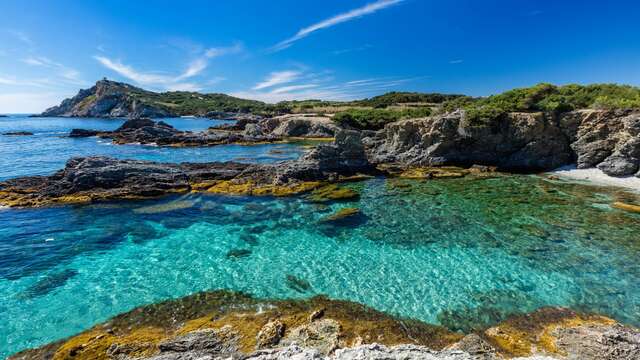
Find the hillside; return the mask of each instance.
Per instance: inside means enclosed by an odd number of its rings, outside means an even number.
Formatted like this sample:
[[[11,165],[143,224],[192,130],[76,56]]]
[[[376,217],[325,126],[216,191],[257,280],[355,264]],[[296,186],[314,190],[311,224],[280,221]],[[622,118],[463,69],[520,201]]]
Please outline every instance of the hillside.
[[[45,110],[40,116],[87,117],[150,117],[154,118],[190,115],[199,115],[203,116],[210,112],[239,113],[263,113],[272,111],[273,106],[259,101],[242,99],[222,94],[203,94],[192,92],[170,92],[158,93],[149,91],[127,84],[104,79],[99,81],[92,87],[81,91],[74,98],[66,99],[59,105]]]

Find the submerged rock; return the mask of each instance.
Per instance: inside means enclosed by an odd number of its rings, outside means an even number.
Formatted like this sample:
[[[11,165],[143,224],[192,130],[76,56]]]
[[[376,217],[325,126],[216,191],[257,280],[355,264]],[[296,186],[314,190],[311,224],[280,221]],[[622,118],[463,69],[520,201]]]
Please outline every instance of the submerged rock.
[[[293,275],[286,275],[286,283],[288,287],[296,291],[301,293],[309,291],[311,288],[311,284],[307,281],[303,279],[297,277]]]
[[[320,220],[324,223],[331,222],[335,222],[343,220],[360,215],[360,210],[357,208],[343,208],[332,214]]]
[[[248,249],[233,249],[229,251],[228,251],[226,255],[227,258],[235,259],[242,258],[252,255],[252,251]]]
[[[46,276],[27,288],[22,292],[18,294],[18,297],[24,299],[30,299],[46,295],[64,284],[79,273],[73,269],[65,269],[65,270],[48,274]]]

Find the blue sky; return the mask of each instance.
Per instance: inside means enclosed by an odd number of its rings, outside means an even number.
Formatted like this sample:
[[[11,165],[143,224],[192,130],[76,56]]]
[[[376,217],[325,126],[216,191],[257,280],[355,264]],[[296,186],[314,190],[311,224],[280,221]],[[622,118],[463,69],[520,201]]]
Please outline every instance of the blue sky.
[[[566,83],[614,82],[640,85],[640,1],[550,0],[351,0],[296,1],[288,0],[152,1],[96,0],[92,1],[4,0],[0,5],[0,113],[38,112],[76,93],[79,88],[87,88],[102,77],[131,83],[152,90],[195,90],[205,92],[220,92],[272,102],[287,99],[319,98],[340,100],[367,97],[393,90],[430,91],[486,95],[539,82]]]

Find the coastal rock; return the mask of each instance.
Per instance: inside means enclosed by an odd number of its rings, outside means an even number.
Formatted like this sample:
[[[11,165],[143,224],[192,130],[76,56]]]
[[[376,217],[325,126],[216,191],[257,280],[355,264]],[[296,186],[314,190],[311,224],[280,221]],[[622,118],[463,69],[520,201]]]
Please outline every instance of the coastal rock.
[[[503,170],[529,171],[549,170],[575,162],[579,168],[598,167],[610,176],[627,176],[636,174],[640,168],[640,111],[578,110],[557,115],[550,113],[509,113],[480,124],[469,124],[464,111],[460,111],[418,119],[403,120],[386,125],[384,129],[363,139],[369,159],[374,164],[396,163],[405,166],[440,166],[445,165],[468,166],[474,164],[496,166]]]
[[[68,136],[71,138],[80,138],[97,136],[102,132],[97,130],[76,129],[72,129]]]
[[[176,115],[163,108],[142,103],[132,94],[144,94],[149,92],[135,87],[128,84],[111,81],[105,79],[97,82],[93,87],[84,90],[80,90],[78,94],[72,98],[66,99],[59,105],[46,110],[39,116],[86,117],[170,117]]]
[[[323,116],[301,115],[296,114],[294,115],[284,115],[267,119],[261,124],[268,132],[275,136],[288,137],[304,137],[327,138],[332,138],[340,128],[337,124],[332,121],[331,118]]]
[[[371,162],[376,163],[397,163],[415,166],[435,166],[448,165],[469,166],[474,164],[498,166],[505,169],[530,171],[535,170],[556,168],[571,161],[570,149],[562,132],[549,117],[541,113],[512,113],[496,119],[485,126],[478,126],[467,124],[464,111],[458,111],[451,113],[420,119],[405,120],[389,124],[372,138],[365,140]]]
[[[16,131],[12,132],[6,132],[1,135],[10,136],[28,136],[35,135],[31,132],[25,131]]]
[[[298,160],[286,161],[274,164],[244,164],[232,162],[192,163],[161,163],[133,160],[124,160],[102,157],[71,158],[63,169],[49,176],[36,176],[11,179],[0,183],[0,205],[27,207],[43,206],[55,204],[86,203],[103,200],[124,199],[138,199],[191,191],[203,191],[220,194],[288,196],[310,191],[321,186],[328,181],[336,181],[342,176],[348,176],[371,169],[362,149],[351,145],[358,132],[344,135],[339,131],[335,144],[321,145]],[[148,120],[125,124],[117,132],[143,139],[148,132],[142,128],[149,127],[156,131],[173,131],[168,125],[136,126],[148,124]]]
[[[356,303],[319,297],[294,300],[266,300],[253,298],[244,294],[225,291],[216,291],[195,294],[182,298],[141,307],[120,315],[70,338],[12,355],[10,359],[72,358],[80,360],[91,359],[141,359],[166,360],[189,359],[364,359],[423,359],[472,360],[527,359],[634,360],[640,357],[640,330],[622,325],[606,317],[579,313],[563,308],[543,308],[531,313],[513,316],[483,331],[463,336],[440,327],[408,319],[399,319]],[[324,309],[324,316],[309,322],[309,315],[318,309]],[[277,347],[256,350],[259,345]]]
[[[259,349],[270,348],[278,344],[283,337],[285,333],[285,325],[279,320],[274,320],[269,322],[261,328],[257,335],[256,344],[256,348]]]
[[[339,336],[341,329],[341,324],[332,319],[321,319],[310,323],[302,325],[291,330],[282,341],[282,345],[296,344],[303,347],[314,349],[325,355],[329,354],[339,346]]]
[[[227,128],[213,128],[200,132],[180,131],[168,124],[161,121],[157,122],[146,118],[137,118],[126,121],[121,127],[113,131],[101,131],[78,129],[73,129],[69,135],[71,137],[81,137],[96,136],[112,139],[115,144],[154,144],[166,146],[208,146],[235,143],[248,144],[283,141],[289,137],[333,137],[333,131],[338,127],[329,128],[325,121],[313,120],[308,121],[286,120],[281,119],[274,123],[272,119],[263,120],[257,123],[244,123],[242,131],[235,130],[235,126]],[[319,121],[322,125],[312,125]]]

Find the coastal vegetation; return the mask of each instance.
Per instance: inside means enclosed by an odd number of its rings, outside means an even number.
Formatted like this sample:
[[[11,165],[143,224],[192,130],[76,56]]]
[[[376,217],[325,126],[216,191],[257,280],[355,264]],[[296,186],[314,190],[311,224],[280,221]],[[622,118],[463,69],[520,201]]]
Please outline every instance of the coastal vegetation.
[[[468,121],[472,124],[484,124],[510,112],[550,112],[561,113],[579,109],[613,109],[640,108],[640,88],[626,85],[606,84],[579,85],[575,84],[561,86],[545,83],[541,83],[532,87],[514,89],[495,95],[483,98],[459,97],[446,101],[441,108],[441,112],[446,112],[461,109],[466,111]]]
[[[336,113],[333,118],[335,122],[343,126],[348,126],[363,130],[378,130],[383,128],[386,124],[404,119],[425,117],[431,115],[431,109],[428,107],[421,107],[417,108],[393,109],[366,109],[350,108]]]

